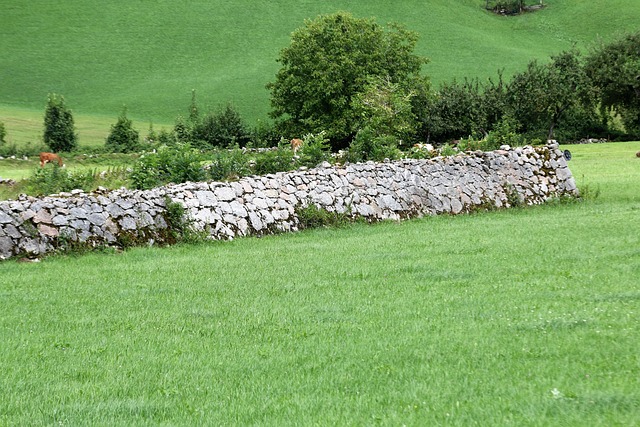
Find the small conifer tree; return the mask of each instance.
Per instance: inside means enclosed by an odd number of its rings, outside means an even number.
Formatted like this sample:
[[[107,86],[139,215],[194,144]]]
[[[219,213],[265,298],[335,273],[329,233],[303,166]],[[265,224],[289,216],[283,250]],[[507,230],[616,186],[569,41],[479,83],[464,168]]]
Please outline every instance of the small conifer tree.
[[[5,143],[6,131],[5,126],[3,122],[0,122],[0,146],[4,144]]]
[[[44,134],[43,136],[44,142],[52,152],[67,152],[71,151],[77,147],[77,136],[75,132],[74,120],[71,111],[66,107],[62,96],[59,97],[54,94],[50,94],[48,98],[48,102],[46,107],[44,121]]]
[[[112,152],[127,153],[134,152],[139,149],[139,132],[133,129],[132,121],[126,117],[127,111],[125,106],[115,125],[111,125],[111,130],[105,142],[105,146]]]

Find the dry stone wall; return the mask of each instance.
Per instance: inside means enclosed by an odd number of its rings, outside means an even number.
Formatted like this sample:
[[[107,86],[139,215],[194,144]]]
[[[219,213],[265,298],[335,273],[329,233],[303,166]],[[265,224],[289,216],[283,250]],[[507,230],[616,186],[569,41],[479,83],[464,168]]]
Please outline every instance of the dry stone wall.
[[[240,236],[259,235],[277,232],[295,231],[300,227],[299,209],[312,205],[331,211],[375,221],[388,219],[395,220],[426,215],[455,214],[481,209],[508,207],[515,203],[540,204],[553,197],[579,195],[574,180],[561,151],[555,143],[544,147],[505,148],[491,152],[477,152],[425,160],[404,160],[380,163],[371,162],[333,166],[326,163],[316,168],[262,176],[246,177],[234,182],[204,182],[170,185],[146,191],[124,189],[86,193],[79,190],[40,198],[22,196],[17,200],[0,202],[0,257],[4,259],[16,256],[36,256],[75,244],[99,246],[121,246],[131,242],[145,243],[171,242],[171,224],[167,203],[180,203],[193,228],[206,233],[213,239],[230,239]]]

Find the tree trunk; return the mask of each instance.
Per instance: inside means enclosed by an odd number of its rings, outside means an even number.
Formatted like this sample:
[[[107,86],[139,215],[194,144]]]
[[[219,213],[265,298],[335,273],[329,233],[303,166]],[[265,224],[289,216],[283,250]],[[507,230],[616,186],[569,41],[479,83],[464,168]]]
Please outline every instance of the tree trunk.
[[[555,124],[555,119],[552,119],[550,126],[549,132],[548,135],[547,140],[549,140],[553,139],[554,130]]]

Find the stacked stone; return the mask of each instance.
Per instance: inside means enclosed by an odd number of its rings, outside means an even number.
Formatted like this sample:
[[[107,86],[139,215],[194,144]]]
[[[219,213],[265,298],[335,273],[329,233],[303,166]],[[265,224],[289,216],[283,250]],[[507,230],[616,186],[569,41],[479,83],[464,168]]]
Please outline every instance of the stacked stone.
[[[331,211],[365,218],[370,221],[405,218],[446,213],[456,214],[491,207],[508,207],[515,201],[521,204],[537,204],[562,195],[578,195],[575,183],[562,153],[555,144],[545,147],[504,148],[493,152],[476,152],[427,160],[406,159],[394,162],[376,163],[372,162],[335,166],[325,163],[316,168],[259,176],[246,177],[234,182],[207,182],[178,184],[145,191],[126,190],[100,191],[87,194],[79,190],[41,198],[22,196],[17,200],[0,202],[0,255],[2,259],[18,255],[36,256],[54,250],[65,243],[74,242],[86,245],[119,245],[130,241],[154,243],[164,241],[168,233],[167,201],[181,204],[195,230],[205,232],[213,239],[231,239],[235,237],[298,230],[297,209],[312,205]]]

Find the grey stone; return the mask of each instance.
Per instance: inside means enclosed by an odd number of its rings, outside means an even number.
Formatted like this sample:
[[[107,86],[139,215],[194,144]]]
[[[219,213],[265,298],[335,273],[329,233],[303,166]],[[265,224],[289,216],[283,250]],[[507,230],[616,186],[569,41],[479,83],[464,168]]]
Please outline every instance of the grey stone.
[[[52,218],[50,212],[44,209],[37,211],[35,216],[32,219],[34,223],[39,224],[37,223],[42,223],[51,224]]]
[[[13,217],[5,212],[1,210],[0,211],[0,224],[7,224],[12,222],[13,221]]]
[[[198,200],[200,204],[200,206],[207,207],[212,207],[216,205],[218,201],[213,192],[211,191],[196,191],[195,193]],[[235,198],[235,194],[234,192],[234,196]]]
[[[215,191],[215,196],[216,196],[218,200],[228,202],[233,200],[236,198],[236,194],[234,190],[232,188],[226,187],[218,187]]]

